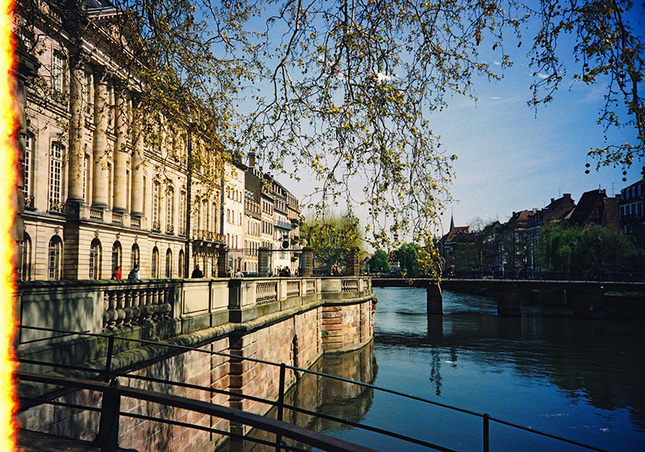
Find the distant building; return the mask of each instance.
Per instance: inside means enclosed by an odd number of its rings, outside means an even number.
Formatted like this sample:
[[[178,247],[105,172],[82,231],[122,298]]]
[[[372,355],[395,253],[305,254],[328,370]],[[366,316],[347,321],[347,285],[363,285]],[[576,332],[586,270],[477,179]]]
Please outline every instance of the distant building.
[[[604,189],[597,189],[583,193],[577,205],[568,218],[569,223],[573,225],[578,225],[597,224],[615,231],[618,231],[620,227],[618,209],[618,201],[620,197],[612,198],[608,198]]]
[[[439,251],[443,261],[443,268],[444,274],[452,266],[455,264],[455,257],[457,253],[458,245],[464,234],[469,234],[472,232],[469,226],[454,226],[454,219],[451,215],[450,231],[441,238],[438,243]]]
[[[634,237],[636,246],[645,251],[645,209],[644,205],[645,189],[645,178],[621,190],[621,198],[619,204],[620,225],[621,229],[624,233]],[[645,267],[642,257],[637,265],[642,268]]]
[[[541,234],[543,228],[553,221],[563,221],[573,211],[576,205],[569,193],[565,193],[563,196],[557,199],[551,198],[551,202],[547,206],[542,209],[536,210],[528,219],[527,231],[529,239],[529,252],[530,268],[535,270],[538,266],[538,258]]]

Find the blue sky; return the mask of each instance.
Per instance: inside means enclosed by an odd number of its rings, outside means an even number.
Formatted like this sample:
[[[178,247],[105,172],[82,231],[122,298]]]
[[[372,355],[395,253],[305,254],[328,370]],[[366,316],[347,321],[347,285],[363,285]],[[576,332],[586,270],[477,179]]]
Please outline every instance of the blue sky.
[[[534,70],[528,67],[527,46],[510,51],[514,65],[504,70],[502,80],[496,81],[480,78],[475,80],[474,91],[478,101],[462,96],[448,98],[448,107],[429,116],[433,131],[440,136],[441,148],[445,154],[456,154],[458,159],[453,166],[455,177],[450,189],[455,201],[449,204],[441,218],[442,227],[434,231],[437,235],[447,234],[452,213],[456,225],[468,225],[474,219],[507,221],[514,211],[544,208],[553,199],[570,192],[576,203],[585,191],[603,187],[610,197],[641,178],[641,170],[645,163],[638,159],[623,177],[623,168],[602,167],[596,172],[596,161],[587,157],[588,150],[610,143],[635,142],[635,129],[610,130],[606,142],[604,128],[596,123],[599,112],[603,105],[606,86],[600,83],[592,86],[573,82],[574,67],[568,64],[568,73],[553,101],[536,109],[526,104],[531,97],[530,87]],[[297,184],[281,175],[280,180],[295,193],[305,193],[307,184]],[[570,64],[571,58],[564,43],[561,57]],[[645,20],[642,5],[639,11],[641,24]],[[585,174],[586,162],[591,163],[590,174]],[[366,211],[357,210],[358,217],[367,215]],[[636,30],[644,30],[645,26],[636,25]]]
[[[628,171],[627,182],[622,182],[623,168],[603,167],[595,171],[596,161],[587,157],[587,153],[593,146],[601,146],[605,143],[603,127],[595,124],[603,101],[602,86],[589,86],[579,83],[565,83],[553,102],[535,109],[526,105],[531,96],[529,87],[532,79],[532,71],[521,63],[505,71],[504,78],[497,82],[480,81],[477,85],[478,102],[464,98],[452,98],[447,109],[431,117],[446,152],[458,154],[458,159],[454,166],[456,176],[450,192],[457,202],[451,204],[442,218],[445,233],[449,225],[451,211],[458,226],[468,224],[473,218],[506,221],[514,211],[544,207],[553,199],[570,192],[577,201],[584,191],[600,188],[606,189],[609,196],[620,192],[621,188],[638,180],[643,162],[637,161]],[[607,136],[610,142],[633,141],[635,133],[633,129],[612,130]],[[584,174],[587,161],[591,164],[591,174]]]

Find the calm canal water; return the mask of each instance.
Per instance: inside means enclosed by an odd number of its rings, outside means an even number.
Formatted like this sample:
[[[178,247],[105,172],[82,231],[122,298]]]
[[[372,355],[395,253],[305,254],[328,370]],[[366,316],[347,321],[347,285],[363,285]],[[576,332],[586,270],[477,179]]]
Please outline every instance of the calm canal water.
[[[504,318],[497,315],[493,298],[444,292],[444,315],[428,317],[426,313],[426,294],[424,290],[411,288],[374,288],[378,301],[375,317],[375,340],[373,345],[356,352],[323,358],[318,364],[319,370],[479,413],[565,438],[613,451],[645,451],[645,319],[585,320],[572,318],[566,311],[524,306],[522,318]],[[482,451],[482,422],[481,418],[400,398],[369,389],[352,387],[342,383],[324,381],[317,377],[304,377],[291,395],[294,404],[419,438],[458,451]],[[491,422],[491,451],[554,451],[587,450]],[[336,425],[292,414],[289,420],[343,439],[384,451],[428,450],[354,429],[341,429]]]

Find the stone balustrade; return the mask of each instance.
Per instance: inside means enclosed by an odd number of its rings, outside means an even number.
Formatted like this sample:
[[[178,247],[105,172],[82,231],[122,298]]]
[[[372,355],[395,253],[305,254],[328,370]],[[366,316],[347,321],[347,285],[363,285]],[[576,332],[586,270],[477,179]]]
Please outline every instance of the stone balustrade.
[[[317,303],[350,301],[371,295],[371,283],[369,277],[279,278],[241,278],[144,280],[94,281],[37,281],[18,284],[18,295],[20,323],[25,326],[78,331],[93,333],[118,332],[147,338],[146,334],[136,334],[138,330],[155,330],[147,336],[158,337],[159,325],[163,325],[163,336],[169,337],[229,323],[239,323]],[[55,334],[25,329],[19,335],[19,345],[37,344],[42,345],[58,340]]]

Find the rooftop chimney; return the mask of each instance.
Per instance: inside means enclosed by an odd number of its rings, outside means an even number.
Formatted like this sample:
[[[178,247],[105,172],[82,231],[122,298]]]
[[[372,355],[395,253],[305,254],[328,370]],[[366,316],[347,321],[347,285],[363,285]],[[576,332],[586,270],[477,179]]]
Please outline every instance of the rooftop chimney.
[[[249,166],[250,168],[254,168],[256,163],[256,155],[253,151],[249,153]]]

